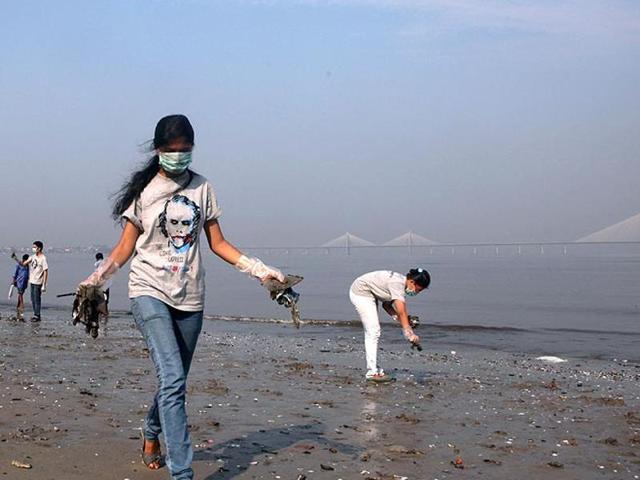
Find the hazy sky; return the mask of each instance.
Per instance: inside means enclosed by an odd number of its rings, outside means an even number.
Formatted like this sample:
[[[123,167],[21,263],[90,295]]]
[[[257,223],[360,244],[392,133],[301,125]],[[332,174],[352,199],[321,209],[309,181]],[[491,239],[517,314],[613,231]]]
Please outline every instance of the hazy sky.
[[[380,243],[411,229],[438,241],[533,241],[574,239],[640,212],[640,2],[608,0],[482,1],[459,0],[247,1],[22,0],[3,3],[0,25],[0,128],[3,206],[0,215],[0,245],[25,244],[38,237],[50,245],[110,244],[120,234],[110,218],[110,196],[144,156],[139,145],[151,138],[157,119],[172,112],[188,114],[197,132],[193,168],[211,179],[223,208],[222,227],[229,239],[240,245],[320,244],[346,231]]]

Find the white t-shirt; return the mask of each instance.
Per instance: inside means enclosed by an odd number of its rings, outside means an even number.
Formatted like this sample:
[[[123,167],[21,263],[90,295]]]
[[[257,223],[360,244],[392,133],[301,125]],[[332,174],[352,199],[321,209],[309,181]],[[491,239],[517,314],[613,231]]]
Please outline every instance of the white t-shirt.
[[[179,310],[188,311],[201,311],[204,307],[204,273],[200,253],[200,234],[205,223],[220,216],[221,212],[212,187],[203,176],[188,171],[176,177],[155,176],[138,197],[122,215],[139,229],[140,235],[137,239],[129,277],[129,297],[152,296]]]
[[[27,261],[29,268],[29,283],[36,285],[42,285],[44,281],[44,274],[48,267],[47,261],[45,255],[41,253],[40,255],[35,254],[31,255]]]
[[[405,289],[406,275],[390,271],[374,271],[363,275],[357,278],[351,285],[351,292],[357,295],[366,296],[372,296],[378,300],[383,301],[391,301],[398,300],[405,301]]]

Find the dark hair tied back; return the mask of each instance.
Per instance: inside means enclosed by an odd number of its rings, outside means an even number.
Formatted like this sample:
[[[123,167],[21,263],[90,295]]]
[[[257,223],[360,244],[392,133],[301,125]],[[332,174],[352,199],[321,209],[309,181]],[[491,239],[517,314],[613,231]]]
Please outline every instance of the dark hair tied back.
[[[153,155],[144,165],[141,169],[134,172],[128,181],[126,181],[120,189],[114,196],[114,201],[112,213],[113,218],[117,221],[121,219],[122,214],[140,195],[144,189],[156,175],[160,168],[158,155]],[[176,114],[163,117],[156,125],[151,151],[164,147],[177,140],[183,140],[193,145],[194,143],[194,130],[187,117],[180,114]]]
[[[429,287],[431,280],[430,273],[429,275],[428,271],[422,268],[414,268],[416,269],[411,269],[407,275],[407,278],[413,280],[416,284],[425,289]]]

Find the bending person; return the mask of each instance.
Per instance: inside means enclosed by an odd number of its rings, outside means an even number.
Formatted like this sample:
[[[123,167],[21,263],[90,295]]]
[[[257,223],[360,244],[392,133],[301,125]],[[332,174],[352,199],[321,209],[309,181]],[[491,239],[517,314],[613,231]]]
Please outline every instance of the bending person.
[[[349,294],[351,302],[354,306],[362,322],[364,329],[366,364],[367,369],[366,376],[367,381],[380,382],[388,382],[394,379],[385,373],[378,365],[377,352],[381,329],[378,314],[378,302],[382,302],[384,309],[401,324],[405,339],[413,344],[419,344],[420,338],[414,333],[409,321],[405,297],[414,296],[429,286],[431,280],[428,272],[423,268],[410,269],[407,275],[389,271],[376,271],[365,274],[357,278],[351,285]]]
[[[83,284],[102,286],[134,254],[129,275],[129,295],[134,319],[147,344],[158,377],[158,387],[143,430],[143,462],[151,469],[159,469],[163,464],[159,440],[162,432],[166,451],[166,463],[173,480],[193,479],[192,461],[193,453],[188,429],[185,402],[187,376],[202,325],[204,304],[204,273],[199,247],[201,230],[205,232],[210,249],[220,258],[262,281],[272,277],[284,282],[284,276],[279,270],[266,266],[259,259],[246,257],[224,237],[218,219],[221,213],[212,187],[205,178],[189,169],[194,145],[194,131],[186,116],[171,115],[161,119],[156,126],[153,142],[154,154],[144,168],[134,173],[117,195],[113,210],[114,218],[121,219],[124,225],[120,240],[109,256]]]

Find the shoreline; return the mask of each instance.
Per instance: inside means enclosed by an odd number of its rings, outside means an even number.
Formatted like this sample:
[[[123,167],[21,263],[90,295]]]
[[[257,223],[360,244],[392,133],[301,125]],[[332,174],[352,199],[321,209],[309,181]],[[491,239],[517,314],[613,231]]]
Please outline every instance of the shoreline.
[[[364,355],[360,336],[347,331],[317,327],[297,330],[289,325],[205,321],[189,380],[188,409],[195,454],[194,468],[198,479],[268,479],[279,478],[392,480],[404,477],[411,480],[458,478],[462,475],[501,479],[517,477],[570,479],[637,478],[640,465],[640,391],[640,364],[571,358],[564,364],[547,364],[532,356],[475,348],[451,348],[430,344],[421,354],[395,344],[390,329],[383,329],[381,357],[385,368],[398,379],[390,385],[369,385],[364,382]],[[0,308],[0,475],[36,480],[93,478],[138,480],[168,478],[168,471],[146,471],[139,458],[139,429],[155,387],[155,377],[142,340],[129,316],[113,318],[95,341],[61,317],[45,318],[40,326],[6,321],[7,310]],[[12,459],[30,463],[34,468],[25,471],[11,466]]]
[[[426,345],[444,348],[451,346],[518,354],[567,356],[574,358],[631,362],[640,363],[640,351],[636,348],[640,337],[638,332],[612,331],[568,328],[528,328],[474,324],[446,324],[425,322],[420,324],[418,332]],[[304,336],[319,329],[335,330],[335,334],[345,334],[349,332],[356,336],[363,335],[360,321],[355,319],[347,320],[318,319],[302,318],[299,334]],[[232,315],[218,314],[204,314],[207,323],[224,322],[243,325],[249,324],[294,327],[287,310],[283,309],[281,317]],[[43,315],[51,317],[56,321],[67,321],[70,317],[70,307],[59,305],[43,305]],[[381,328],[391,334],[388,340],[397,348],[404,348],[404,341],[399,334],[394,336],[396,325],[386,317],[381,316]],[[0,320],[15,315],[15,311],[7,301],[0,301]],[[125,318],[132,314],[127,310],[118,309],[110,311],[112,319]],[[29,307],[25,316],[28,320]],[[232,325],[226,329],[236,329]]]

